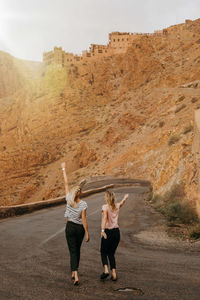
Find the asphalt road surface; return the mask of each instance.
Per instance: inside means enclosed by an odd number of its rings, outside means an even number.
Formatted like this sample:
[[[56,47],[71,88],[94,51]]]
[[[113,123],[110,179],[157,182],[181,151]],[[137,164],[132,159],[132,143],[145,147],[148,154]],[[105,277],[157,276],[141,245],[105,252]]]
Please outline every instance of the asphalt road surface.
[[[114,189],[118,200],[121,200],[125,193],[129,193],[129,198],[120,211],[119,221],[121,233],[121,240],[116,254],[118,277],[118,282],[113,282],[109,279],[102,283],[99,279],[102,269],[99,250],[100,246],[100,231],[101,207],[104,203],[104,193],[94,194],[84,199],[88,204],[87,215],[91,239],[89,243],[83,242],[81,250],[81,259],[79,273],[80,285],[75,288],[72,283],[69,262],[69,255],[64,232],[65,223],[64,214],[65,209],[64,205],[35,212],[31,214],[3,220],[0,223],[0,300],[13,299],[49,300],[82,299],[132,299],[151,300],[160,299],[195,300],[200,299],[200,267],[199,250],[192,251],[187,248],[180,249],[170,245],[164,247],[142,242],[136,238],[137,234],[146,229],[164,223],[164,219],[149,206],[145,200],[147,190],[145,186],[139,186],[119,187]]]

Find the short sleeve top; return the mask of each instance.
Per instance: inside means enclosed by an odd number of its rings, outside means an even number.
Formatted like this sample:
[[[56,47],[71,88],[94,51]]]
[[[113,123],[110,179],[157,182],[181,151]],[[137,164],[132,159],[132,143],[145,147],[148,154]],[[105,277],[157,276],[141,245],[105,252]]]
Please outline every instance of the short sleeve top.
[[[78,203],[76,208],[74,208],[67,204],[66,206],[66,210],[64,216],[65,217],[70,219],[70,221],[74,222],[74,223],[82,225],[82,219],[81,215],[83,210],[86,210],[88,206],[86,202],[82,200],[81,199],[79,203]],[[66,196],[66,202],[67,202],[69,194],[69,192]]]
[[[106,228],[109,229],[117,228],[119,227],[118,223],[118,219],[119,213],[120,203],[118,203],[116,204],[117,208],[116,210],[112,211],[107,204],[103,205],[102,207],[102,211],[107,211],[107,217]]]

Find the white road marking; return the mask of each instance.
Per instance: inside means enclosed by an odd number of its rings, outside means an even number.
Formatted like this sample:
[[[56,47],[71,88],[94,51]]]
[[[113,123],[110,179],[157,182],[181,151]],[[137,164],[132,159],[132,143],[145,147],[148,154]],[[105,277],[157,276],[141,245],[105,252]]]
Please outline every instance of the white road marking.
[[[46,239],[41,243],[40,244],[41,247],[43,245],[55,237],[59,234],[63,232],[65,229],[65,227],[62,228],[54,234],[49,237]],[[88,217],[100,211],[100,209],[98,209],[94,211],[88,215]]]
[[[65,229],[65,227],[62,228],[54,234],[49,237],[43,241],[40,245],[41,246],[48,242],[50,240],[57,236],[58,234],[62,233]]]

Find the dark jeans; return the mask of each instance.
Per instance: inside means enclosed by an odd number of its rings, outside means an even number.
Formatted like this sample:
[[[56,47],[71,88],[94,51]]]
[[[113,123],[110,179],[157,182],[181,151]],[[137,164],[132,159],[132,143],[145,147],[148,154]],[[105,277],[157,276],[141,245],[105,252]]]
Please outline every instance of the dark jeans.
[[[115,256],[114,255],[120,240],[120,232],[119,228],[116,228],[112,229],[105,229],[105,232],[107,236],[107,240],[102,237],[101,242],[101,250],[100,248],[101,254],[101,258],[103,266],[106,265],[108,265],[108,260],[109,258],[110,268],[111,270],[116,268]]]
[[[81,225],[68,221],[66,225],[65,234],[66,234],[66,238],[70,254],[70,257],[71,271],[77,271],[79,266],[80,256],[80,250],[82,242],[84,237],[85,231],[83,225]]]

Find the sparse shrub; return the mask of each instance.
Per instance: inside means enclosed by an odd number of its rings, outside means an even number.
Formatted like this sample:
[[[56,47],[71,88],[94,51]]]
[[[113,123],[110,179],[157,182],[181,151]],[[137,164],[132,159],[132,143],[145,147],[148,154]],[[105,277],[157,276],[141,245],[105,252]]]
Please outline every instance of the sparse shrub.
[[[179,141],[180,137],[179,135],[174,135],[171,137],[170,138],[168,142],[169,147],[170,146],[174,144],[178,141]]]
[[[178,101],[179,99],[179,103],[180,102],[184,100],[185,98],[185,96],[180,96],[182,97],[179,97]]]
[[[179,112],[187,106],[185,104],[181,104],[183,105],[178,106],[175,111],[175,113],[178,113]]]
[[[198,101],[198,98],[194,97],[191,99],[192,104],[193,103],[194,103]]]
[[[165,122],[164,121],[160,121],[159,123],[159,127],[162,128],[164,126]]]
[[[176,222],[176,221],[180,222],[184,224],[189,224],[195,222],[197,222],[198,218],[194,210],[187,202],[181,203],[180,200],[173,199],[175,200],[171,203],[169,205],[166,210],[167,216],[170,222],[171,221]]]
[[[183,134],[186,134],[192,131],[193,130],[193,126],[191,125],[184,127]]]
[[[147,201],[151,201],[153,198],[153,191],[152,190],[148,193],[147,200]]]
[[[198,239],[200,238],[200,224],[199,224],[195,226],[191,229],[190,233],[190,237],[197,240]]]
[[[182,183],[180,184],[176,184],[172,186],[171,190],[167,192],[163,195],[155,195],[155,196],[152,201],[155,208],[156,209],[164,215],[165,215],[170,222],[177,223],[190,224],[197,223],[198,221],[198,217],[194,209],[190,205],[187,200],[186,197],[184,189],[184,184]]]

